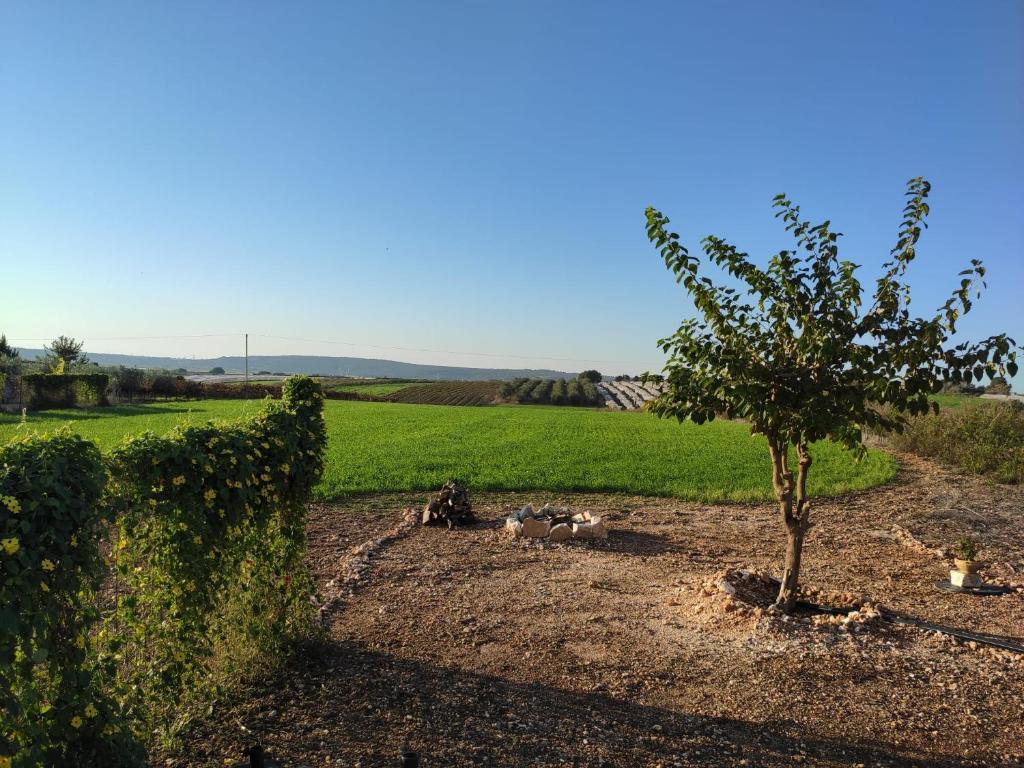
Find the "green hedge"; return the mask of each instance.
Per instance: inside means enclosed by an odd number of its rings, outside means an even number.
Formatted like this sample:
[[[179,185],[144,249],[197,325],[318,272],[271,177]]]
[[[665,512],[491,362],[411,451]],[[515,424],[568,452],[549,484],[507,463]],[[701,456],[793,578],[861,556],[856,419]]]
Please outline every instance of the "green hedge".
[[[106,474],[97,446],[65,430],[50,437],[30,436],[13,441],[0,451],[0,663],[0,765],[116,765],[116,756],[134,754],[119,723],[119,710],[104,687],[104,672],[90,640],[90,629],[100,617],[93,598],[104,573],[99,546],[110,510],[100,502]]]
[[[27,374],[20,377],[28,398],[28,407],[34,410],[73,407],[79,404],[106,405],[110,376],[104,373],[73,374]]]
[[[169,737],[253,664],[270,662],[290,640],[310,634],[315,624],[312,581],[305,567],[305,502],[321,474],[326,436],[320,386],[306,377],[286,381],[281,402],[268,403],[260,415],[241,423],[182,428],[163,438],[146,433],[124,443],[104,462],[93,444],[65,433],[16,441],[0,451],[0,520],[3,611],[0,615],[0,647],[4,654],[4,691],[11,691],[0,725],[0,767],[43,764],[132,765],[139,760],[130,740],[151,741],[154,735]],[[117,529],[109,546],[109,594],[97,632],[86,634],[98,615],[93,591],[105,571],[100,545],[111,526]]]

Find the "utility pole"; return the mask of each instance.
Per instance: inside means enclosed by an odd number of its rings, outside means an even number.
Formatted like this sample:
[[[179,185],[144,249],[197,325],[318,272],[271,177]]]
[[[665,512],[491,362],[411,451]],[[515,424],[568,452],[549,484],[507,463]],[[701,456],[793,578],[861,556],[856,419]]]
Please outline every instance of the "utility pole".
[[[249,370],[248,347],[248,333],[245,333],[245,388],[246,396],[248,395],[249,379]]]

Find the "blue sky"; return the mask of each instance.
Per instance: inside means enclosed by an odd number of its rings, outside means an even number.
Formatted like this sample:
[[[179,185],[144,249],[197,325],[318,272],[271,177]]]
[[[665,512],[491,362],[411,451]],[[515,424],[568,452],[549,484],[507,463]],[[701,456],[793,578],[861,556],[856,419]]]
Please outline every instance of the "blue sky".
[[[933,181],[932,218],[912,272],[916,309],[929,313],[943,301],[972,256],[989,267],[989,290],[963,325],[964,337],[1005,331],[1024,342],[1021,178],[1024,164],[1024,2],[977,3],[596,3],[590,2],[0,3],[0,330],[20,340],[66,333],[86,339],[92,351],[208,356],[239,353],[244,330],[254,334],[250,352],[355,355],[461,365],[597,368],[614,373],[660,366],[655,343],[693,309],[645,239],[643,210],[650,203],[664,211],[691,247],[712,232],[763,259],[791,242],[772,217],[770,198],[784,190],[814,219],[829,218],[844,234],[843,255],[865,265],[862,281],[870,283],[895,240],[906,179],[921,174]]]

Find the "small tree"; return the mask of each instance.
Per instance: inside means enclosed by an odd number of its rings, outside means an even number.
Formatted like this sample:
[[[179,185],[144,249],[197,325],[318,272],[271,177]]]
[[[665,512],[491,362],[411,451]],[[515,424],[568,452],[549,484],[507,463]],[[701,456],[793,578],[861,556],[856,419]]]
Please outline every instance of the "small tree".
[[[209,375],[225,375],[225,369],[219,366],[215,366],[209,370]]]
[[[141,392],[144,386],[144,374],[140,369],[120,366],[114,375],[117,390],[120,397],[127,397],[128,401],[132,402],[134,396]]]
[[[1002,334],[979,342],[947,346],[959,318],[970,310],[977,283],[984,284],[985,267],[974,258],[952,295],[932,318],[912,318],[909,313],[910,288],[903,279],[928,215],[929,182],[919,177],[908,182],[908,199],[897,241],[867,308],[862,307],[862,288],[855,276],[858,265],[838,259],[838,232],[833,232],[828,221],[814,226],[800,219],[799,208],[779,194],[773,204],[796,241],[796,250],[779,252],[763,270],[726,241],[710,235],[701,242],[709,260],[746,285],[744,291],[718,285],[698,272],[700,264],[667,228],[670,220],[651,207],[646,210],[648,237],[691,296],[702,319],[684,319],[676,333],[658,343],[666,355],[666,390],[650,407],[659,416],[704,423],[719,414],[749,421],[752,431],[767,438],[773,488],[787,533],[786,559],[777,605],[788,613],[796,603],[802,548],[810,513],[807,483],[814,441],[831,439],[863,455],[862,428],[901,431],[908,415],[924,414],[929,408],[929,394],[940,391],[944,381],[965,382],[1017,371],[1013,341]]]
[[[48,346],[44,346],[44,350],[52,360],[49,367],[55,371],[59,365],[62,373],[68,371],[75,365],[84,365],[89,362],[87,357],[83,352],[84,341],[78,341],[72,337],[61,335]]]
[[[4,334],[0,334],[0,374],[16,374],[20,371],[22,362],[18,350],[9,344]],[[2,394],[2,387],[0,387],[0,394]]]
[[[596,370],[590,369],[579,373],[577,379],[581,382],[588,382],[597,383],[603,380],[602,374]]]
[[[997,376],[992,378],[991,382],[985,389],[985,394],[1002,395],[1011,395],[1011,390],[1010,385],[1005,376]]]

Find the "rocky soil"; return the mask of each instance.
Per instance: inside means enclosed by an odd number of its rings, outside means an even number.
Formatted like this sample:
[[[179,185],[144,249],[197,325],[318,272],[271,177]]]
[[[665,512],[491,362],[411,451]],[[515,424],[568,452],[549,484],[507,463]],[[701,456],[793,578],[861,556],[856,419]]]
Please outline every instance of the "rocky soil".
[[[784,546],[782,528],[770,505],[696,505],[661,499],[614,496],[547,496],[539,494],[474,494],[475,525],[451,530],[417,525],[406,507],[422,508],[426,493],[365,497],[310,510],[310,560],[329,606],[325,635],[196,726],[175,753],[158,757],[172,766],[221,766],[240,759],[241,750],[256,734],[285,766],[398,766],[403,748],[417,751],[424,766],[937,766],[1024,765],[1024,657],[974,648],[910,627],[872,621],[800,623],[750,609],[714,586],[728,568],[778,573]],[[929,621],[1023,640],[1024,592],[986,598],[942,593],[933,586],[950,568],[940,553],[968,533],[984,543],[989,576],[1024,585],[1024,489],[998,486],[903,455],[903,468],[892,486],[816,503],[804,560],[803,580],[826,595],[849,596]],[[601,514],[610,528],[608,540],[554,544],[512,540],[502,528],[510,510],[546,502]]]

